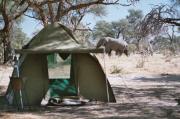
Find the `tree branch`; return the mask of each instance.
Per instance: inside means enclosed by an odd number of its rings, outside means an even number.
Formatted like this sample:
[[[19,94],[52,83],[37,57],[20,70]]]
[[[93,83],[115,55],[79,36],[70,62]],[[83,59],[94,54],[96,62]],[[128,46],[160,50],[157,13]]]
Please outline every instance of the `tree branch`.
[[[164,23],[173,24],[177,26],[180,26],[180,19],[179,18],[175,19],[177,18],[165,18],[163,19],[159,19],[160,21]]]
[[[13,16],[13,18],[12,16],[10,20],[14,20],[18,18],[27,11],[27,10],[29,6],[28,5],[25,9],[19,12],[16,12]]]
[[[53,4],[48,2],[49,15],[50,17],[51,23],[54,23],[54,15],[52,5]]]
[[[57,22],[59,20],[61,15],[63,4],[63,2],[61,0],[58,5],[58,8],[57,13],[55,19]]]
[[[44,26],[46,26],[48,24],[48,20],[45,14],[44,15],[44,10],[42,8],[39,4],[33,3],[29,0],[27,0],[27,1],[29,5],[30,6],[38,13],[42,21]]]
[[[3,29],[0,30],[2,31],[6,31],[8,29],[9,25],[9,17],[6,10],[6,5],[7,1],[6,0],[2,0],[1,2],[0,11],[2,12],[2,16],[4,21],[4,25]]]
[[[95,1],[86,3],[82,3],[75,5],[70,6],[70,7],[63,11],[61,16],[63,16],[69,12],[73,10],[77,10],[80,9],[94,5],[99,5],[97,4],[105,5],[118,4],[119,4],[118,2],[119,0],[114,1],[116,2],[104,2],[104,0],[99,0]]]
[[[49,3],[53,4],[51,3],[55,3],[63,1],[64,0],[45,0],[41,2],[38,4],[41,6],[48,4]]]
[[[28,15],[24,13],[23,15],[28,17],[31,18],[38,20],[41,20],[39,18],[32,16]]]

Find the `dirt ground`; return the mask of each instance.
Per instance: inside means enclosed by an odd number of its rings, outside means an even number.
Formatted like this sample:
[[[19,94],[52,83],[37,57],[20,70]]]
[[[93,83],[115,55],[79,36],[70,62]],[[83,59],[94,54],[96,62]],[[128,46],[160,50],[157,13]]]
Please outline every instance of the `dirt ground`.
[[[0,119],[25,119],[23,118],[32,119],[52,119],[56,118],[61,119],[75,119],[73,118],[82,119],[89,119],[93,118],[106,119],[112,118],[113,119],[180,119],[180,108],[175,100],[176,98],[180,98],[180,56],[174,56],[168,57],[160,54],[156,54],[145,58],[143,62],[140,55],[132,55],[129,57],[124,56],[118,57],[114,55],[110,57],[101,55],[96,55],[104,68],[113,89],[117,102],[118,103],[112,103],[92,102],[87,104],[83,106],[69,106],[47,107],[35,107],[29,111],[29,109],[22,112],[19,112],[13,108],[9,109],[0,107]],[[9,81],[9,77],[12,71],[11,67],[4,66],[0,66],[0,97],[5,92]]]

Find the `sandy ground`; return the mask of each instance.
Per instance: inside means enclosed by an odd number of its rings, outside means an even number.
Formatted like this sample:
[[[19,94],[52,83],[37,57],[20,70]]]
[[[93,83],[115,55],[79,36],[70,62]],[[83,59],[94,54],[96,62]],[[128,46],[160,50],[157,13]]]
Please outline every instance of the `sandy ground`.
[[[5,119],[15,119],[13,118],[22,119],[26,118],[29,119],[52,119],[56,118],[63,119],[72,119],[76,118],[81,119],[87,118],[88,119],[94,118],[105,119],[113,118],[114,119],[180,119],[180,107],[174,99],[176,98],[180,98],[180,56],[166,57],[156,53],[153,57],[149,57],[145,59],[144,65],[142,67],[141,57],[138,55],[133,55],[129,57],[121,56],[122,57],[112,56],[111,57],[100,55],[97,56],[105,70],[107,74],[115,95],[117,103],[111,103],[93,102],[89,103],[84,106],[69,106],[61,107],[63,106],[55,107],[35,107],[30,110],[26,110],[22,112],[19,112],[13,109],[0,108],[0,118]],[[5,91],[9,80],[8,79],[12,70],[12,68],[4,66],[0,66],[0,95],[2,95]]]

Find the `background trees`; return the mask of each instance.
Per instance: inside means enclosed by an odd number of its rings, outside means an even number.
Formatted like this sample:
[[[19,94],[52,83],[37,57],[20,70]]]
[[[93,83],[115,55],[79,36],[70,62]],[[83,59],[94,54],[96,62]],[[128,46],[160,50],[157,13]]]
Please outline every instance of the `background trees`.
[[[179,10],[180,5],[180,1],[178,0],[171,0],[171,4],[167,5],[162,5],[156,6],[146,15],[142,21],[140,26],[139,27],[139,32],[145,36],[145,35],[150,34],[154,34],[159,35],[159,33],[164,32],[163,36],[167,37],[169,39],[169,43],[167,48],[173,53],[173,54],[177,52],[174,52],[179,50],[179,39],[177,39],[177,35],[176,37],[178,31],[177,30],[180,25],[180,8]]]
[[[20,47],[22,45],[22,41],[16,39],[27,39],[25,35],[20,28],[20,25],[23,19],[23,16],[27,16],[35,19],[39,22],[44,26],[48,24],[52,24],[55,22],[59,22],[65,25],[70,28],[75,35],[80,39],[81,43],[88,42],[84,39],[89,39],[92,34],[92,29],[87,28],[87,24],[83,24],[82,21],[85,15],[89,14],[93,14],[99,16],[106,15],[105,7],[108,5],[119,5],[127,7],[133,3],[138,3],[139,0],[127,0],[127,4],[121,4],[122,0],[0,0],[0,44],[1,50],[0,54],[2,60],[3,57],[3,62],[6,63],[10,57],[12,46]],[[179,12],[180,0],[169,0],[172,2],[168,5],[163,5],[155,6],[147,15],[143,16],[142,11],[130,9],[126,18],[111,22],[110,23],[105,21],[99,21],[93,29],[93,37],[90,39],[95,39],[104,36],[108,36],[118,38],[120,37],[126,40],[130,43],[134,42],[137,46],[139,37],[144,37],[150,34],[161,32],[164,26],[173,25],[176,32],[178,28],[175,26],[179,26],[180,22],[179,16]],[[177,41],[176,39],[172,42]],[[15,40],[17,43],[16,45]]]

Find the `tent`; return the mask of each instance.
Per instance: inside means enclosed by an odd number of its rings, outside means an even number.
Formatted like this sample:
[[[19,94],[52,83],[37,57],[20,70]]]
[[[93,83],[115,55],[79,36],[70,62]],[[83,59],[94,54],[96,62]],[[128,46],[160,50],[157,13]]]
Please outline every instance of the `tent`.
[[[18,69],[16,66],[13,71],[6,95],[6,99],[7,97],[9,103],[15,105],[20,102],[24,105],[30,105],[28,106],[36,105],[40,105],[42,100],[48,92],[51,82],[48,75],[47,58],[48,54],[57,53],[64,59],[71,55],[71,61],[70,78],[68,79],[59,80],[62,85],[59,85],[59,88],[62,89],[62,94],[60,91],[60,96],[67,95],[76,95],[76,96],[80,95],[88,99],[94,99],[98,101],[111,102],[116,102],[112,89],[102,68],[96,57],[92,53],[103,53],[103,49],[89,48],[81,45],[72,34],[69,29],[58,23],[49,25],[44,28],[24,47],[21,49],[15,51],[21,55],[18,61]],[[16,78],[18,77],[21,79],[20,84]],[[68,87],[66,91],[61,87]]]

